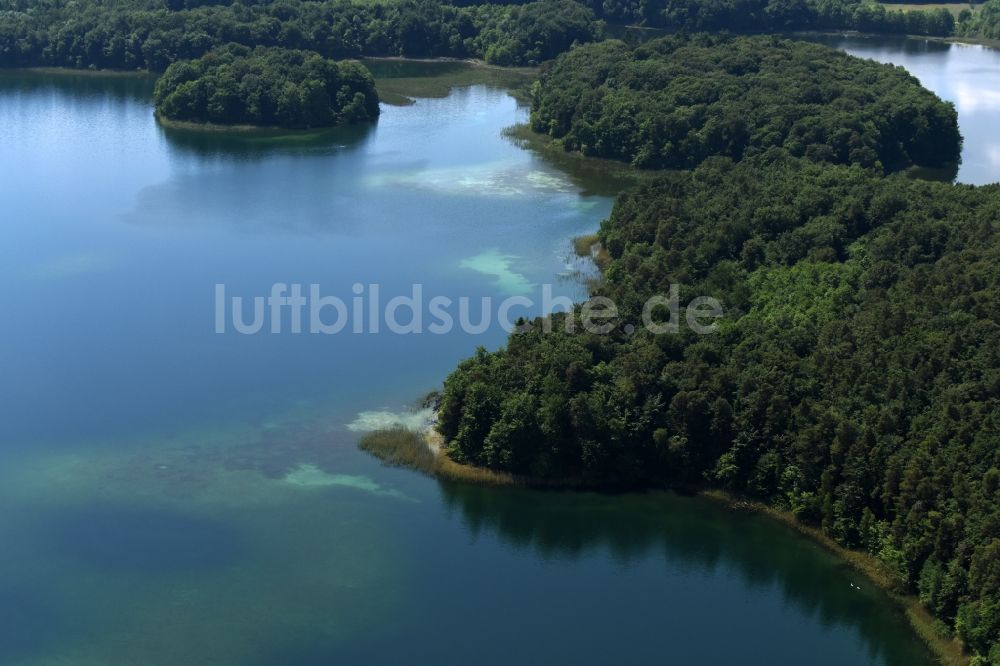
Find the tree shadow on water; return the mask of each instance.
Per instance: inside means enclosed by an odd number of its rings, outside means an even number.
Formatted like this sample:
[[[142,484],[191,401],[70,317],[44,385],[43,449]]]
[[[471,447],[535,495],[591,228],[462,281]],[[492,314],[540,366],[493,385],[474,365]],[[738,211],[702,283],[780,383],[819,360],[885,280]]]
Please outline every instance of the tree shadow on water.
[[[64,95],[75,104],[85,103],[114,104],[144,102],[150,99],[155,81],[155,76],[140,72],[123,74],[94,72],[89,70],[36,70],[10,69],[0,71],[0,93],[36,94],[41,93],[59,93]]]
[[[157,122],[159,132],[173,150],[181,154],[202,158],[216,158],[237,161],[253,161],[279,155],[324,155],[357,150],[374,134],[376,122],[311,130],[244,130],[206,129],[168,126]]]
[[[441,482],[444,504],[462,520],[468,533],[475,537],[491,534],[519,550],[530,550],[546,560],[581,560],[605,552],[621,565],[662,558],[665,567],[692,576],[731,578],[746,590],[777,590],[785,603],[824,627],[845,626],[856,630],[873,663],[912,665],[931,662],[929,655],[911,633],[901,611],[866,579],[818,545],[765,516],[728,509],[708,499],[657,492],[615,495],[591,493],[495,489]]]

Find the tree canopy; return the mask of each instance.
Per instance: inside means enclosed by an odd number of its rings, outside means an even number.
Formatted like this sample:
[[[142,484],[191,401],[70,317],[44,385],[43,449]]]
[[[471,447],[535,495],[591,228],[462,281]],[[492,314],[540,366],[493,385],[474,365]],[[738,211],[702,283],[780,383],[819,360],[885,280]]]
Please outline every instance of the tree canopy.
[[[945,9],[903,12],[862,0],[543,0],[488,3],[476,0],[447,3],[436,0],[285,0],[232,2],[228,0],[132,0],[126,4],[99,0],[0,0],[0,66],[55,66],[77,68],[146,69],[159,72],[177,60],[197,58],[228,43],[313,50],[328,58],[340,59],[364,56],[477,57],[500,65],[535,65],[554,57],[574,44],[600,39],[605,21],[689,32],[725,30],[738,33],[841,29],[946,36],[955,32],[954,16]],[[969,24],[962,30],[971,34],[981,29]]]
[[[987,0],[974,15],[970,10],[963,10],[956,31],[959,35],[969,37],[977,37],[991,39],[1000,39],[1000,0]]]
[[[480,349],[445,380],[439,427],[457,461],[535,477],[653,485],[707,484],[755,496],[819,527],[842,544],[870,552],[902,588],[911,591],[976,654],[1000,656],[1000,559],[1000,279],[1000,186],[974,187],[878,176],[857,166],[821,165],[775,150],[740,163],[716,156],[690,172],[670,173],[620,198],[599,236],[614,259],[595,293],[615,300],[623,322],[639,323],[644,300],[681,284],[681,303],[702,293],[721,299],[726,313],[716,334],[699,335],[683,325],[678,333],[654,335],[641,326],[630,336],[621,324],[608,335],[566,331],[558,314],[549,333],[538,319],[530,332],[511,335],[506,348],[490,353]]]
[[[328,58],[340,59],[364,56],[453,57],[478,57],[504,65],[532,65],[554,57],[575,42],[598,39],[602,28],[590,9],[572,0],[541,0],[518,6],[492,5],[458,7],[434,0],[279,0],[263,3],[215,3],[145,0],[125,4],[86,0],[0,0],[0,66],[51,66],[162,70],[177,60],[197,58],[228,43],[312,50]]]
[[[961,144],[955,108],[920,86],[918,80],[902,68],[859,59],[822,45],[770,37],[734,37],[699,35],[689,38],[677,36],[654,40],[634,48],[613,40],[582,46],[560,56],[543,74],[534,92],[531,128],[561,140],[565,148],[589,155],[625,160],[644,168],[688,168],[715,154],[739,159],[779,147],[813,160],[898,170],[914,164],[936,166],[958,162]]]
[[[295,128],[311,128],[374,120],[379,116],[379,103],[373,78],[366,68],[355,62],[334,62],[311,52],[274,48],[230,45],[194,60],[178,61],[169,66],[157,82],[154,95],[157,112],[168,119],[221,124],[246,124]]]

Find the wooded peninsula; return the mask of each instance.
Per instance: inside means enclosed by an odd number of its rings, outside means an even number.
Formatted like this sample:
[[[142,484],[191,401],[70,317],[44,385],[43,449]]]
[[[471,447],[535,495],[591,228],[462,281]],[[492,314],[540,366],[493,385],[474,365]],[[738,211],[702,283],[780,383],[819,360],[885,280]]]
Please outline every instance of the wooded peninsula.
[[[1000,0],[955,16],[946,9],[896,10],[861,0],[585,0],[541,0],[524,4],[444,3],[431,0],[286,0],[234,3],[194,0],[139,0],[125,4],[86,0],[0,0],[0,66],[139,69],[162,73],[153,95],[157,110],[166,119],[202,123],[310,128],[373,121],[380,115],[373,77],[354,57],[379,56],[478,58],[498,66],[541,66],[531,91],[531,128],[569,151],[626,162],[639,169],[672,169],[621,195],[597,235],[610,260],[591,294],[613,299],[623,322],[639,323],[646,300],[680,285],[682,300],[708,293],[726,305],[717,333],[656,335],[640,326],[603,335],[564,327],[565,313],[510,337],[504,348],[467,358],[444,382],[437,425],[449,460],[495,472],[559,483],[571,479],[598,486],[719,488],[789,512],[845,547],[869,553],[902,592],[914,594],[937,620],[942,634],[957,636],[976,664],[1000,665],[1000,190],[914,179],[902,172],[916,166],[949,168],[959,162],[962,144],[955,108],[926,90],[905,70],[769,34],[801,30],[853,30],[948,37],[1000,37]],[[676,33],[642,43],[604,39],[611,24],[634,24]]]

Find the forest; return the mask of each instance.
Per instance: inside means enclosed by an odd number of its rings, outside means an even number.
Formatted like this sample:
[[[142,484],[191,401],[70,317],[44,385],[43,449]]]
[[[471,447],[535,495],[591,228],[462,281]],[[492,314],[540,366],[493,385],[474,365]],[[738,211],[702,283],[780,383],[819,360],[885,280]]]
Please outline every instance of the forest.
[[[312,50],[327,58],[340,59],[364,56],[471,57],[502,65],[536,65],[565,51],[573,44],[600,39],[606,23],[637,24],[674,31],[691,32],[724,30],[738,33],[839,29],[946,36],[958,31],[965,35],[990,34],[990,14],[956,28],[954,18],[948,10],[900,11],[862,0],[654,0],[616,0],[577,2],[573,0],[541,0],[525,3],[445,3],[434,0],[283,0],[235,3],[200,0],[137,0],[126,4],[89,0],[0,0],[0,67],[55,66],[75,68],[142,69],[159,72],[176,60],[197,58],[228,43]]]
[[[593,156],[624,160],[643,168],[691,168],[714,154],[740,160],[776,147],[812,160],[897,170],[913,165],[941,166],[958,162],[961,144],[955,108],[921,87],[918,81],[903,69],[856,58],[824,46],[772,37],[738,37],[698,35],[691,38],[675,36],[654,40],[634,48],[613,40],[582,46],[560,56],[543,74],[533,90],[531,129],[558,139],[565,148]]]
[[[956,32],[961,36],[975,38],[1000,39],[1000,0],[987,0],[974,15],[971,11],[963,11]]]
[[[612,298],[619,312],[618,326],[607,336],[566,328],[566,314],[511,336],[504,350],[481,351],[461,364],[445,382],[438,426],[456,461],[537,478],[635,486],[710,486],[748,495],[784,509],[848,547],[872,553],[903,591],[915,593],[947,631],[954,631],[972,653],[997,664],[1000,659],[1000,453],[995,442],[1000,421],[1000,186],[976,187],[880,176],[862,167],[819,164],[773,149],[739,163],[713,156],[692,171],[671,173],[620,197],[599,235],[613,259],[594,295]],[[623,323],[639,324],[646,299],[666,293],[679,284],[681,304],[700,294],[719,298],[726,312],[715,333],[701,336],[682,324],[677,333],[655,335],[641,325],[629,336]]]
[[[373,78],[366,68],[355,62],[333,62],[313,52],[261,47],[254,49],[238,45],[230,45],[195,60],[178,61],[170,65],[156,83],[154,100],[158,114],[167,119],[220,124],[244,124],[293,128],[312,128],[375,120],[379,114],[379,101]]]
[[[572,43],[598,39],[602,27],[589,9],[571,0],[542,0],[518,6],[487,5],[461,8],[430,0],[392,0],[384,3],[349,0],[280,0],[264,4],[234,4],[182,7],[151,0],[124,5],[93,0],[76,0],[69,4],[53,0],[0,0],[0,66],[58,66],[75,68],[144,69],[160,72],[177,60],[197,58],[228,43],[312,50],[332,60],[363,56],[478,57],[502,65],[535,65],[569,48]]]

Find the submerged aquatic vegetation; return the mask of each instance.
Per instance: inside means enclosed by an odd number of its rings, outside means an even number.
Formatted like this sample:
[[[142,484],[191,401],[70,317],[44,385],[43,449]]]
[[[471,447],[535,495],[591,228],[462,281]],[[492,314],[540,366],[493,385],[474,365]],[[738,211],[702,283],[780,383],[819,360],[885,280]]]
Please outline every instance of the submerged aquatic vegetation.
[[[495,278],[495,286],[506,294],[518,295],[530,293],[535,286],[522,274],[512,270],[512,262],[518,257],[502,254],[498,249],[492,249],[478,255],[464,259],[459,264],[461,268],[472,270]]]
[[[367,476],[335,473],[325,471],[313,464],[302,464],[284,476],[282,481],[290,485],[301,488],[324,488],[336,486],[350,488],[378,495],[394,497],[401,499],[411,499],[397,490],[385,488]]]

